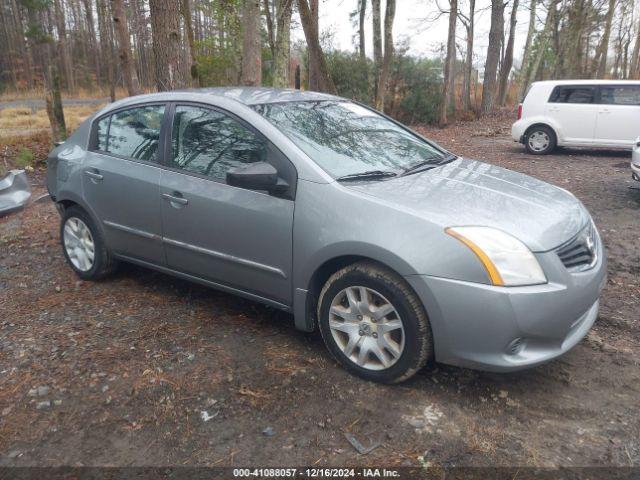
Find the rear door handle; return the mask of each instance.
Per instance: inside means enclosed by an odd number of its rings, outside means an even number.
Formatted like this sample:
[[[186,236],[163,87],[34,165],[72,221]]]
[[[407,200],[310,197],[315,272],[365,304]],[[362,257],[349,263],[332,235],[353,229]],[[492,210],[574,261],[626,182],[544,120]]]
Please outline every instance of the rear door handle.
[[[83,172],[85,173],[84,174],[89,177],[93,180],[98,181],[102,181],[104,177],[103,176],[102,174],[98,173],[97,169],[96,171],[87,170]]]
[[[609,109],[604,109],[598,112],[602,114],[606,114],[610,113],[610,110]]]
[[[165,200],[182,205],[186,205],[188,204],[188,200],[180,195],[178,192],[174,192],[174,194],[163,193],[162,196]]]

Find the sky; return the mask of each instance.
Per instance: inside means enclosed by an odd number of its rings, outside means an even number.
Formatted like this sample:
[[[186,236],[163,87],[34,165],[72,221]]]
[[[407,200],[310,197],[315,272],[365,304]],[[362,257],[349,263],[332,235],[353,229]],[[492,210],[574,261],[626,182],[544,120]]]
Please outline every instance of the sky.
[[[446,43],[448,27],[448,15],[444,14],[432,21],[426,21],[437,16],[439,3],[443,8],[448,8],[448,0],[407,0],[396,0],[396,13],[394,25],[394,41],[396,45],[404,39],[408,39],[409,53],[413,55],[431,57],[437,56],[442,47]],[[333,33],[333,47],[342,50],[354,50],[354,36],[357,32],[357,23],[353,25],[349,14],[357,9],[358,0],[320,0],[320,30],[324,33],[329,32]],[[474,66],[482,70],[486,54],[490,24],[490,0],[476,0],[476,22],[474,40]],[[517,23],[514,55],[516,65],[521,57],[525,42],[529,19],[528,0],[521,0]],[[370,57],[372,50],[372,35],[370,1],[368,1],[366,28],[367,53]],[[465,46],[465,29],[461,22],[458,22],[456,35],[458,45]],[[512,1],[505,9],[505,35],[507,35]],[[303,39],[304,35],[298,19],[294,37]],[[468,7],[467,1],[459,0],[461,11],[466,14]],[[381,0],[383,17],[386,2]]]

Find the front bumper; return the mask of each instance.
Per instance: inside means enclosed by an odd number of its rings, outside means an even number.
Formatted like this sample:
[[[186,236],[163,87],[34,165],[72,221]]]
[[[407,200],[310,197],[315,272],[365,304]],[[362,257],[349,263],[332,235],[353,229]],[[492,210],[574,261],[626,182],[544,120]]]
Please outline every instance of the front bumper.
[[[601,242],[598,237],[598,260],[594,267],[583,272],[569,273],[553,250],[536,255],[549,280],[547,284],[522,287],[501,287],[421,275],[414,275],[406,277],[425,305],[432,327],[436,360],[443,363],[489,371],[514,371],[542,364],[563,354],[576,345],[588,332],[597,318],[600,293],[606,282],[606,260]]]

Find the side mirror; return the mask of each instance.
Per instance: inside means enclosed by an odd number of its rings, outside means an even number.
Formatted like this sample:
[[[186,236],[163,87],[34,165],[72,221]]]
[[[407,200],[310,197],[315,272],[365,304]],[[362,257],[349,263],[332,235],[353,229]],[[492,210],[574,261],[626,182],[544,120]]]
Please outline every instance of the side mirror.
[[[255,190],[276,191],[280,191],[284,189],[288,186],[283,180],[278,178],[278,173],[275,167],[266,162],[255,162],[229,171],[226,175],[226,180],[228,184],[237,187]]]

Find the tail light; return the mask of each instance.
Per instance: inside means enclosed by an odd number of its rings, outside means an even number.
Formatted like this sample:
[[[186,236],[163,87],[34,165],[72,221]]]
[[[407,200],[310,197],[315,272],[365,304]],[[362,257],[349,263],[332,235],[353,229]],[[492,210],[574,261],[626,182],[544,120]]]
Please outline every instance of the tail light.
[[[522,117],[522,104],[519,104],[518,107],[517,118],[519,121]]]

